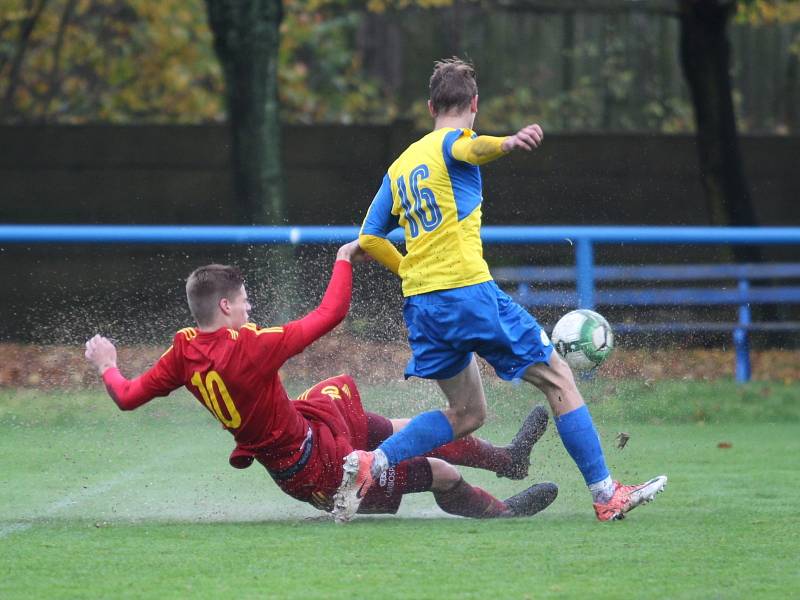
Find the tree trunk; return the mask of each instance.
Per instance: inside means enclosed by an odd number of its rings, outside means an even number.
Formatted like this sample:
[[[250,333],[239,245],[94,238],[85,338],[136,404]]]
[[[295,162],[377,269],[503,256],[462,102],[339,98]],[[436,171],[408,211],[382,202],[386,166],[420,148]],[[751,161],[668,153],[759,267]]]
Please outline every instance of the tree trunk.
[[[243,224],[279,225],[287,223],[288,215],[282,178],[281,137],[277,77],[279,42],[279,29],[283,16],[283,0],[205,0],[211,29],[214,35],[214,46],[225,76],[227,117],[231,135],[233,184],[238,212],[234,219]],[[295,316],[297,285],[294,247],[286,245],[273,246],[254,246],[249,249],[250,259],[254,265],[252,272],[262,287],[269,288],[272,298],[269,309],[256,309],[258,319],[284,322]]]
[[[800,58],[796,52],[790,52],[787,58],[786,72],[785,99],[784,103],[783,120],[787,133],[796,134],[800,129],[800,109],[798,105],[800,102]],[[800,46],[800,28],[796,27],[794,29],[795,34],[793,39],[797,40]]]
[[[730,75],[730,47],[727,28],[736,6],[736,1],[716,0],[680,0],[680,22],[681,26],[680,51],[682,68],[689,86],[695,114],[700,170],[713,225],[756,226],[758,222],[744,170],[739,145],[732,94],[732,85]],[[760,247],[733,245],[731,252],[737,262],[763,262],[764,258]],[[757,308],[755,319],[760,320],[787,320],[786,308],[768,305]],[[785,335],[773,334],[773,343],[781,345],[789,341]]]
[[[681,27],[680,50],[681,65],[689,87],[695,115],[700,172],[713,224],[738,226],[757,225],[757,219],[745,174],[738,141],[730,74],[730,48],[727,27],[736,6],[735,2],[720,0],[680,0],[680,23]],[[760,253],[755,249],[736,246],[733,252],[738,261],[760,261]]]
[[[239,210],[237,220],[242,223],[265,224],[281,224],[286,222],[287,214],[281,172],[281,141],[279,107],[277,92],[277,71],[279,40],[279,28],[283,15],[282,0],[206,0],[209,23],[214,35],[214,47],[223,69],[226,85],[226,104],[232,143],[232,166],[236,199]]]

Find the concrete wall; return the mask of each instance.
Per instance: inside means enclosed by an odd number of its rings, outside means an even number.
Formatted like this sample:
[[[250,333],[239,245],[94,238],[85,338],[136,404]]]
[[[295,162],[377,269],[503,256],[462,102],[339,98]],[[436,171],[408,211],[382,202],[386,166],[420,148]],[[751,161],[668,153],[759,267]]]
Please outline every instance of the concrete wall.
[[[0,127],[0,222],[115,223],[230,223],[231,190],[228,135],[224,126],[181,126],[116,127],[108,126],[52,127],[48,126]],[[551,135],[534,155],[519,154],[484,167],[486,224],[614,223],[643,224],[708,224],[708,212],[699,182],[694,138],[686,136],[620,135]],[[419,134],[401,125],[382,127],[286,127],[284,156],[290,223],[358,223],[391,159]],[[800,137],[744,137],[741,142],[748,175],[762,225],[800,223]]]

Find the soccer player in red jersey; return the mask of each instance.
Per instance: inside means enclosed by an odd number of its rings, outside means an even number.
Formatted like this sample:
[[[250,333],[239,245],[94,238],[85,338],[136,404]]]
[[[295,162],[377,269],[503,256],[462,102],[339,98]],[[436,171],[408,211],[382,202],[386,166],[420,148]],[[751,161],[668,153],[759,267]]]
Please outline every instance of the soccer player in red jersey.
[[[236,468],[248,468],[255,460],[263,465],[284,493],[323,510],[332,511],[334,494],[342,479],[343,458],[355,449],[373,449],[408,421],[392,420],[364,410],[356,384],[347,374],[321,381],[295,400],[289,398],[277,372],[284,362],[336,327],[346,316],[351,301],[352,263],[365,259],[357,241],[340,247],[329,284],[319,307],[301,319],[276,327],[260,328],[248,322],[250,306],[241,273],[234,266],[210,265],[196,269],[186,280],[187,302],[198,326],[179,330],[171,345],[150,370],[130,381],[117,368],[116,348],[109,340],[97,334],[86,343],[86,358],[98,369],[109,393],[121,410],[133,410],[156,397],[165,396],[183,386],[234,436],[236,445],[229,462]],[[552,483],[537,484],[504,501],[465,482],[452,463],[493,470],[498,475],[520,480],[527,475],[530,451],[547,426],[547,412],[541,406],[533,410],[510,445],[502,448],[468,435],[426,456],[399,463],[365,493],[359,513],[395,513],[404,493],[432,491],[438,505],[448,513],[477,518],[534,515],[555,500],[558,488]]]

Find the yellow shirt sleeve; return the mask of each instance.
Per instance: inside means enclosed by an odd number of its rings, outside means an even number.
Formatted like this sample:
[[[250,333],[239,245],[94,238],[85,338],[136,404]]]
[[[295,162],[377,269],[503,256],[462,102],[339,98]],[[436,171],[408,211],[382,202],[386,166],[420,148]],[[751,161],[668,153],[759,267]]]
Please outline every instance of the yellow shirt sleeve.
[[[396,275],[399,275],[399,267],[402,260],[403,256],[389,240],[373,235],[363,234],[359,236],[359,244],[363,250]]]
[[[473,138],[463,136],[454,142],[452,148],[452,154],[455,159],[475,165],[481,165],[490,162],[508,153],[501,151],[501,146],[506,137],[499,137],[483,135]]]

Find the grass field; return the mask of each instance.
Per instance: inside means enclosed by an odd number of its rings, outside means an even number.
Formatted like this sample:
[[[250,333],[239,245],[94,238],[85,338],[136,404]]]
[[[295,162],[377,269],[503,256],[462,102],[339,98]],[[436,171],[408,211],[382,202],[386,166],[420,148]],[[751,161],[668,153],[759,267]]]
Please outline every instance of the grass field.
[[[621,523],[596,523],[585,487],[551,427],[534,452],[533,480],[553,480],[562,488],[558,499],[546,512],[527,520],[479,521],[446,517],[426,493],[407,498],[398,517],[363,517],[346,526],[337,526],[314,510],[281,495],[260,467],[238,472],[226,464],[232,442],[186,394],[156,401],[134,413],[119,413],[104,393],[1,391],[0,400],[0,598],[545,598],[550,597],[783,598],[800,596],[800,508],[800,384],[753,384],[668,382],[612,384],[584,385],[614,476],[630,483],[664,472],[671,478],[666,492]],[[505,444],[535,397],[528,388],[499,385],[489,388],[490,420],[480,434]],[[436,403],[435,393],[424,385],[401,384],[395,387],[362,390],[368,408],[399,417]],[[496,479],[493,475],[465,468],[467,478],[504,497],[520,489],[524,483]],[[632,436],[624,451],[614,447],[615,433],[625,430]],[[405,398],[424,398],[410,408]]]

